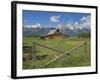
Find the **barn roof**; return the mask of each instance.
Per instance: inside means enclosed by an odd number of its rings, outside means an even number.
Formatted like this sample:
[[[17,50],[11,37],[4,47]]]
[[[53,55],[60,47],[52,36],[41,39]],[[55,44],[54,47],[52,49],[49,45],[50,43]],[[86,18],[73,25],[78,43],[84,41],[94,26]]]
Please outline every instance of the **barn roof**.
[[[53,33],[57,30],[56,29],[54,30],[50,30],[48,34],[46,35],[50,35],[55,34]]]
[[[59,28],[55,28],[57,29],[51,30],[48,32],[49,33],[43,36],[40,37],[45,37],[51,35],[53,35],[58,29],[60,32]]]

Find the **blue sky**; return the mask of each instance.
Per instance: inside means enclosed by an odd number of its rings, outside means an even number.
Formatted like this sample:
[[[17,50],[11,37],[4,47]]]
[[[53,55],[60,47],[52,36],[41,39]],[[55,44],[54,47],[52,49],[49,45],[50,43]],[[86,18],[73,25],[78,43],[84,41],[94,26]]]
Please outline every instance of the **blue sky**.
[[[85,17],[92,15],[88,13],[78,13],[64,12],[55,12],[43,11],[39,11],[27,10],[23,10],[23,24],[24,26],[29,25],[33,25],[38,24],[44,26],[56,27],[58,24],[62,24],[69,23],[73,24],[77,22],[78,23],[80,23],[82,19],[87,18]]]

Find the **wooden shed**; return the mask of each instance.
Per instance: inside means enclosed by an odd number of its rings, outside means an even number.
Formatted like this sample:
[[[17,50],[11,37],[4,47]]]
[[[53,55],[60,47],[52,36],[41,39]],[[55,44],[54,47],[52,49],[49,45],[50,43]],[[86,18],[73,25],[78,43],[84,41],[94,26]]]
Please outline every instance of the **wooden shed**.
[[[56,30],[50,30],[47,35],[41,36],[40,39],[56,39],[60,38],[60,39],[65,37],[65,35],[58,29],[54,29]]]

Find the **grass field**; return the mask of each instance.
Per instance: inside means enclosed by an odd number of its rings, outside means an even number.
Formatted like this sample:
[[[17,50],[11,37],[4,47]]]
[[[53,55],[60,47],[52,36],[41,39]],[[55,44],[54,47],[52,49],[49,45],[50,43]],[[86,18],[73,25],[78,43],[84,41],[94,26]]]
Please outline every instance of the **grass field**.
[[[85,51],[85,49],[84,45],[81,47],[80,47],[72,52],[70,55],[66,55],[62,57],[57,60],[46,66],[44,66],[47,62],[64,53],[59,53],[55,51],[49,49],[36,45],[36,53],[37,59],[33,61],[32,60],[32,41],[34,41],[34,42],[42,44],[51,48],[56,49],[61,51],[66,52],[71,49],[77,45],[78,45],[83,42],[87,40],[87,38],[79,38],[71,37],[63,39],[54,39],[42,40],[38,38],[28,37],[24,37],[23,40],[23,69],[30,69],[45,68],[52,68],[67,67],[77,67],[84,66],[88,66],[92,65],[89,63],[91,63],[90,56],[90,42],[88,38],[88,43],[86,47],[87,47],[87,51]]]

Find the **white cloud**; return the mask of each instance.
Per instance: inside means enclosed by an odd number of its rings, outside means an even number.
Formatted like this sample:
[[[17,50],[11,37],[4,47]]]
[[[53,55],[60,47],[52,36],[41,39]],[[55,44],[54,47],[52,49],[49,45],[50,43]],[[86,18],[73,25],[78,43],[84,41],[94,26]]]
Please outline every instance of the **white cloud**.
[[[89,16],[83,16],[80,20],[80,22],[75,22],[73,25],[74,29],[78,30],[78,29],[82,30],[80,29],[85,28],[90,29],[91,23],[91,16],[87,15]]]
[[[84,16],[79,20],[82,21],[86,20],[86,17]]]
[[[73,30],[74,30],[74,27],[71,26],[70,29]]]
[[[78,25],[78,22],[75,22],[75,25]]]
[[[59,20],[59,16],[51,16],[50,21],[51,22],[58,22]]]
[[[82,30],[83,28],[90,29],[91,23],[91,16],[89,15],[87,16],[83,16],[79,21],[78,23],[78,21],[76,22],[70,21],[66,23],[68,24],[59,25],[58,27],[61,29],[62,28],[67,30],[68,29],[76,31],[78,30]]]
[[[26,25],[23,27],[32,27],[32,25]]]
[[[77,30],[81,29],[80,25],[77,21],[76,23],[75,21],[74,28]]]
[[[88,28],[89,29],[91,25],[91,16],[85,16],[81,18],[80,23],[80,27],[84,28]]]
[[[41,24],[37,23],[37,24],[30,25],[26,25],[25,27],[36,28],[41,28]]]

